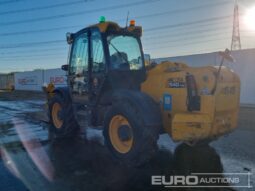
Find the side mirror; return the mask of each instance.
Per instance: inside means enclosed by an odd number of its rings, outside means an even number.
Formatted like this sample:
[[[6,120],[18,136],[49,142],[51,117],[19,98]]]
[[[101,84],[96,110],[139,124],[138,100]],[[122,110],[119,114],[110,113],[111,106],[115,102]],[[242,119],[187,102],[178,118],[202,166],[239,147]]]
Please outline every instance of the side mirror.
[[[64,64],[66,65],[62,65],[61,68],[62,70],[67,71],[68,71],[68,67],[69,69],[68,64]]]
[[[235,62],[235,60],[231,54],[232,53],[228,50],[230,49],[226,49],[224,52],[222,51],[219,52],[219,55],[223,57],[221,58],[223,58],[229,61],[230,62]]]
[[[68,44],[72,44],[73,42],[73,34],[69,32],[67,33],[66,34],[66,40]]]
[[[151,63],[151,61],[150,54],[144,54],[145,67],[148,67]]]

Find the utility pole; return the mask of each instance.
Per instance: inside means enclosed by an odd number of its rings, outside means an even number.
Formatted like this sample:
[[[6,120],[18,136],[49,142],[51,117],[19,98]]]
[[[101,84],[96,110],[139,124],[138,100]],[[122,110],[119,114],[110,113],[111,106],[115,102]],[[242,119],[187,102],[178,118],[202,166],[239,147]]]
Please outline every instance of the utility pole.
[[[240,50],[241,48],[240,32],[239,27],[239,10],[237,0],[235,2],[234,11],[233,24],[232,39],[231,46],[231,50]]]

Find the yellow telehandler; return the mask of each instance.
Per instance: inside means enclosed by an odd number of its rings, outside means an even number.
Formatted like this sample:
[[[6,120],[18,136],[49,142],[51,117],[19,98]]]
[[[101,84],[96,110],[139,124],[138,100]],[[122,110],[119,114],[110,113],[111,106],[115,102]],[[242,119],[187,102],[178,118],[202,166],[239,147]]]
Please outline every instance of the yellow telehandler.
[[[197,68],[189,67],[184,63],[165,62],[149,67],[145,67],[144,55],[140,38],[142,34],[142,27],[135,25],[135,21],[130,21],[130,26],[122,27],[113,22],[108,22],[101,16],[100,22],[74,33],[67,33],[67,42],[70,46],[68,64],[62,66],[63,70],[67,71],[68,86],[63,88],[54,88],[51,83],[48,89],[49,118],[52,124],[50,130],[57,139],[75,134],[80,126],[102,127],[106,145],[115,157],[125,163],[132,165],[140,164],[149,158],[156,149],[158,137],[162,133],[167,133],[175,141],[180,141],[194,145],[205,141],[209,141],[229,132],[236,128],[239,105],[240,84],[239,77],[231,70],[222,66],[224,59],[232,60],[228,51],[222,52],[223,58],[219,67],[208,66]]]

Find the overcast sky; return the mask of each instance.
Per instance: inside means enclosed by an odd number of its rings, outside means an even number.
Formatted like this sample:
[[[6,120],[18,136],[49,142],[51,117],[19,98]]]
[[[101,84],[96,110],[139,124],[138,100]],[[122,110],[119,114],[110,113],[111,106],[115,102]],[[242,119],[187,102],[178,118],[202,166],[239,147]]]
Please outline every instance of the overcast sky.
[[[96,23],[101,15],[105,16],[107,20],[115,21],[124,26],[128,10],[130,19],[135,19],[137,24],[143,26],[144,31],[142,40],[145,53],[149,53],[153,58],[195,54],[222,50],[226,48],[230,48],[232,31],[234,0],[124,0],[37,0],[0,0],[0,72],[20,71],[37,69],[56,68],[67,62],[68,46],[65,41],[65,36],[66,32],[75,32],[89,24]],[[243,23],[242,17],[248,9],[255,5],[255,0],[239,0],[240,18],[240,28],[242,48],[255,48],[255,32],[253,31]]]

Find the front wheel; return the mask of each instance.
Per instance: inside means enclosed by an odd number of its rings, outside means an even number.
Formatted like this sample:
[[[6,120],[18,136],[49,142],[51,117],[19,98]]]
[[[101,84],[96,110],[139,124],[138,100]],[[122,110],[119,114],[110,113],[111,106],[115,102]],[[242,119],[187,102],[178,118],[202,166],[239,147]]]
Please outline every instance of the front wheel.
[[[49,130],[50,130],[51,135],[52,133],[55,138],[60,138],[69,137],[75,134],[78,130],[79,129],[73,113],[72,106],[70,103],[66,103],[62,97],[58,94],[55,94],[49,101],[49,117],[51,125]]]
[[[138,166],[142,164],[151,158],[155,152],[157,148],[158,131],[158,127],[148,126],[145,125],[140,112],[133,106],[127,103],[115,103],[109,110],[106,114],[104,122],[104,133],[105,141],[106,145],[114,156],[122,162],[128,165],[133,166]]]

